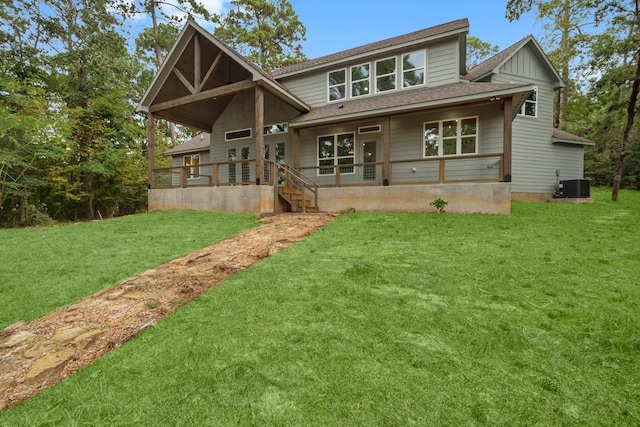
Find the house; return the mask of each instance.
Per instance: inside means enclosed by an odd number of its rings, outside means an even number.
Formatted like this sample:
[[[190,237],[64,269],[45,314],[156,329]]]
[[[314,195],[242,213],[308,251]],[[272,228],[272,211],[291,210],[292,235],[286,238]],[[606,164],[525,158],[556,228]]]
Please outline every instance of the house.
[[[468,20],[462,19],[278,69],[269,74],[193,22],[187,23],[137,108],[147,114],[149,153],[152,160],[155,134],[154,123],[156,116],[201,130],[204,135],[170,151],[174,162],[170,168],[149,167],[149,209],[207,209],[257,213],[288,211],[435,211],[430,203],[439,197],[448,201],[447,212],[510,213],[512,199],[544,200],[552,197],[560,179],[583,179],[583,148],[591,142],[553,128],[553,95],[564,83],[534,38],[529,36],[469,71],[465,65]]]

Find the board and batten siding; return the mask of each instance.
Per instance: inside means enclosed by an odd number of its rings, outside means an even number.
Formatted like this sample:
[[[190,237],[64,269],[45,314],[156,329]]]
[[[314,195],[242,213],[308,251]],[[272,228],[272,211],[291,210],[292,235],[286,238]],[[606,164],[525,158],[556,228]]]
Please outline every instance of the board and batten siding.
[[[200,164],[210,163],[210,151],[202,151],[182,153],[172,156],[171,163],[172,168],[180,168],[184,166],[184,158],[187,156],[200,155]],[[205,185],[210,183],[210,178],[212,174],[212,168],[205,166],[199,166],[199,178],[188,178],[188,185]],[[172,186],[180,186],[180,174],[176,173],[172,173],[171,176]],[[180,169],[175,169],[176,171]]]
[[[347,61],[318,70],[291,77],[284,77],[277,80],[310,106],[316,107],[328,104],[328,72],[346,69],[347,81],[347,98],[337,102],[352,100],[349,93],[350,81],[350,67],[368,63],[371,71],[371,88],[375,88],[375,61],[396,57],[396,81],[398,86],[396,90],[377,94],[373,93],[355,98],[360,99],[371,96],[382,96],[402,90],[409,90],[413,88],[402,88],[402,55],[422,49],[426,51],[426,86],[435,86],[459,82],[459,46],[457,38],[451,38],[424,46],[384,53],[376,56]]]
[[[255,100],[254,91],[250,90],[236,94],[234,98],[229,104],[212,128],[210,149],[212,162],[228,162],[228,149],[236,148],[237,157],[239,161],[242,147],[249,147],[249,159],[256,159],[255,146]],[[267,92],[264,97],[265,109],[264,126],[281,123],[287,123],[300,113],[275,96]],[[286,158],[288,163],[292,161],[291,144],[291,132],[272,135],[265,135],[264,143],[270,145],[271,153],[275,152],[272,145],[283,142],[287,144],[285,150]],[[225,132],[252,128],[251,137],[232,141],[225,141]]]
[[[551,194],[556,188],[556,170],[560,175],[560,179],[581,179],[583,175],[583,165],[584,151],[581,146],[569,146],[551,143],[553,127],[553,105],[554,89],[550,81],[551,78],[529,48],[525,47],[519,51],[501,67],[500,72],[493,76],[492,81],[498,83],[529,83],[537,87],[537,117],[519,115],[514,119],[513,124],[512,191],[516,193],[536,193]]]

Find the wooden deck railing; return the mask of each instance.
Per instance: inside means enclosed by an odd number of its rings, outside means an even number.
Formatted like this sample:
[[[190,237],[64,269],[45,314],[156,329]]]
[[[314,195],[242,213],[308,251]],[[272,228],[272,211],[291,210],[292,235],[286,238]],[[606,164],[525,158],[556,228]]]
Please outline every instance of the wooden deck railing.
[[[504,153],[470,155],[390,161],[388,176],[385,182],[382,162],[308,167],[300,168],[300,177],[296,176],[296,170],[288,166],[284,167],[270,160],[264,160],[265,185],[281,184],[280,179],[299,180],[298,185],[302,185],[304,176],[313,177],[313,185],[324,187],[402,185],[416,185],[455,182],[500,182],[504,175]],[[256,159],[242,160],[202,164],[194,166],[159,168],[152,171],[151,188],[180,188],[206,186],[255,185]]]

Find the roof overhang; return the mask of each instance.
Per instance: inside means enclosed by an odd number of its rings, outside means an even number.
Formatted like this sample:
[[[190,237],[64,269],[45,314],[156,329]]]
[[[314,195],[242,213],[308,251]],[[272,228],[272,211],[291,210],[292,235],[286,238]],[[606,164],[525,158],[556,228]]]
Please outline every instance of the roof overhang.
[[[533,89],[532,85],[524,84],[459,83],[430,88],[412,89],[395,94],[390,94],[371,96],[365,99],[335,103],[315,109],[307,113],[301,115],[289,122],[291,128],[301,128],[374,117],[401,114],[424,110],[438,109],[459,106],[476,105],[486,103],[501,103],[506,98],[512,98],[512,106],[511,117],[513,121],[523,104]]]
[[[554,144],[558,144],[583,147],[586,146],[595,146],[596,144],[592,141],[586,139],[572,134],[568,132],[557,129],[554,128],[551,138],[551,142]]]
[[[208,132],[236,94],[260,86],[300,112],[310,111],[309,106],[255,65],[194,22],[190,20],[186,24],[168,55],[138,105],[137,111],[145,113],[153,113],[158,117],[189,126]]]

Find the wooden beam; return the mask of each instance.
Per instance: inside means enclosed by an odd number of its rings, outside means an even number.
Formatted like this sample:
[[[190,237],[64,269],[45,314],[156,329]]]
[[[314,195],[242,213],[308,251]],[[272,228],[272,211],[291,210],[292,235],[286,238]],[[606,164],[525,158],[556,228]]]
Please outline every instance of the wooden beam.
[[[154,187],[153,172],[155,165],[155,119],[154,114],[150,112],[151,113],[147,113],[147,145],[148,167],[148,188],[150,189]]]
[[[264,183],[264,104],[264,91],[262,87],[256,84],[255,89],[255,126],[256,128],[255,133],[256,155],[256,184],[260,185]]]
[[[202,89],[210,77],[216,69],[221,58],[223,53],[222,50],[221,50],[216,57],[201,82],[198,88],[198,92],[202,91]]]
[[[389,185],[388,184],[390,181],[390,141],[391,137],[390,120],[390,116],[384,116],[382,124],[382,140],[383,162],[382,170],[383,178],[383,184]]]
[[[240,81],[205,91],[163,102],[150,106],[149,110],[152,112],[156,112],[165,110],[192,103],[230,94],[244,91],[256,86],[256,83],[251,79]]]
[[[193,93],[200,92],[201,66],[201,58],[200,41],[199,34],[196,32],[194,36],[194,77],[193,84],[194,92]]]
[[[293,131],[293,167],[298,170],[299,170],[300,166],[300,129],[298,128],[294,128]]]
[[[503,181],[507,182],[511,182],[512,178],[512,123],[513,117],[512,115],[513,101],[511,97],[504,99],[503,106],[503,129],[504,127],[503,136],[504,140],[503,144],[504,160],[504,169]]]
[[[190,92],[191,94],[195,94],[196,93],[195,89],[182,73],[176,68],[172,68],[174,69],[172,71],[185,86]]]

